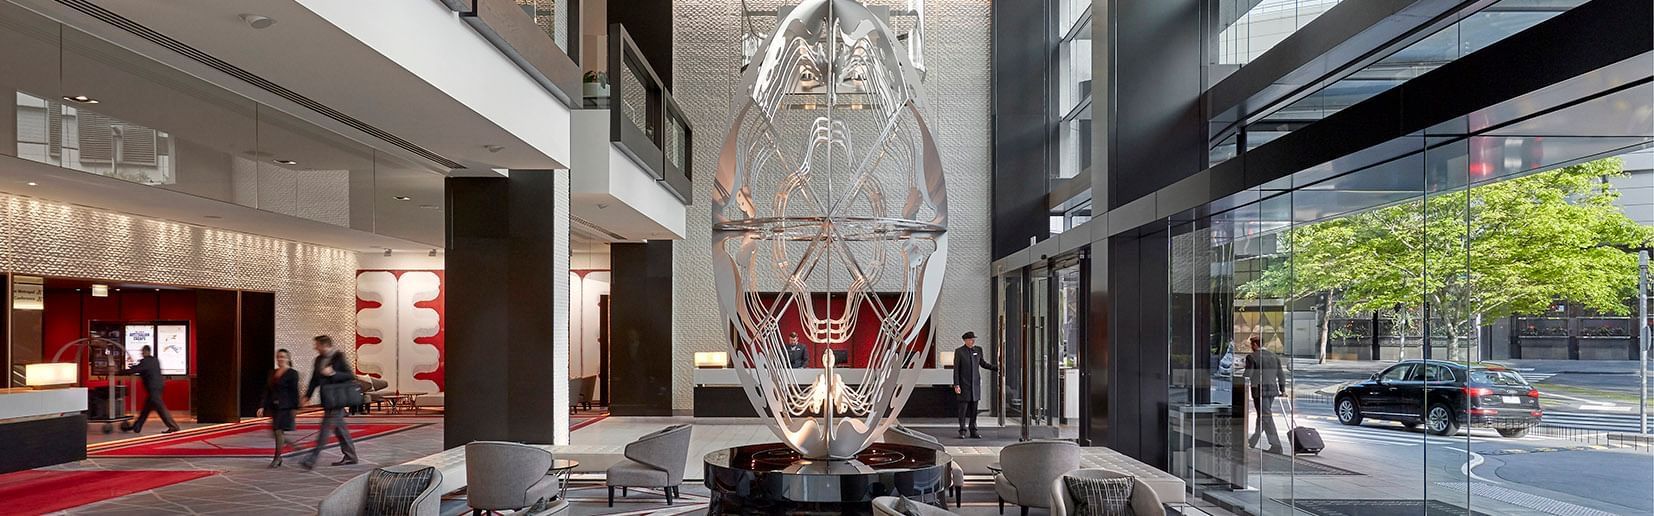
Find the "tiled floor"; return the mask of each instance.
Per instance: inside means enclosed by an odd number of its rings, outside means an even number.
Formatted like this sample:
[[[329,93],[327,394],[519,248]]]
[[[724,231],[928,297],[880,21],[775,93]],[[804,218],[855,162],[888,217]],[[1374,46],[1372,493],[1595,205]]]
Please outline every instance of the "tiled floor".
[[[434,424],[362,442],[357,446],[363,463],[351,466],[330,467],[324,465],[340,458],[336,450],[325,451],[319,468],[307,472],[296,467],[296,458],[289,458],[285,468],[266,469],[267,460],[246,458],[147,458],[95,459],[57,467],[61,469],[183,469],[220,471],[217,475],[68,510],[67,514],[313,514],[318,501],[339,484],[374,467],[405,462],[441,451],[443,425],[438,417],[406,417],[406,421]],[[721,448],[776,440],[775,436],[756,419],[717,419],[609,417],[572,433],[572,444],[623,444],[671,423],[695,423],[687,471],[694,480],[681,487],[685,499],[668,508],[659,493],[634,492],[611,508],[607,507],[605,490],[599,476],[579,475],[569,494],[573,505],[568,514],[704,514],[707,490],[699,481],[703,454]],[[991,478],[974,477],[967,480],[964,509],[949,509],[967,515],[998,514]],[[996,446],[1014,442],[1018,428],[981,427],[986,439],[963,441],[957,444]],[[912,421],[913,427],[955,441],[951,421]],[[444,514],[467,513],[462,500],[454,499],[444,503]]]

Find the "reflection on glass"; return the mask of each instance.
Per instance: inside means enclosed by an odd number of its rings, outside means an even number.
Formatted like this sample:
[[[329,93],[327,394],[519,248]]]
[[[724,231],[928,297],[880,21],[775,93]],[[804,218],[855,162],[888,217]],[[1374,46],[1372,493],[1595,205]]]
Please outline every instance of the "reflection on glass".
[[[17,91],[16,102],[18,157],[30,160],[148,185],[166,185],[174,183],[172,138],[165,132],[105,115],[85,107],[78,107],[66,101],[52,100]]]
[[[1244,65],[1271,48],[1337,4],[1340,0],[1218,0],[1219,31],[1217,36],[1218,54],[1212,62],[1229,65]]]

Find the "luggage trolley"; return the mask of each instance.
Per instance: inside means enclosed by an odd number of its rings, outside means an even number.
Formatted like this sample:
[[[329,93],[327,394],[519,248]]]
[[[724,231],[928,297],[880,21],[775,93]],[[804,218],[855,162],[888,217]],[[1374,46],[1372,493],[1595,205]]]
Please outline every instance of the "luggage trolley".
[[[126,366],[128,354],[122,345],[113,340],[100,337],[87,337],[70,342],[58,351],[53,358],[53,362],[62,362],[66,352],[73,350],[75,363],[85,365],[88,375],[85,384],[89,386],[88,423],[101,424],[101,431],[106,434],[112,433],[117,422],[124,428],[128,427],[132,419],[130,403],[131,399],[127,394],[129,387],[122,382],[119,373]],[[92,387],[93,380],[102,380],[106,385],[99,387]]]

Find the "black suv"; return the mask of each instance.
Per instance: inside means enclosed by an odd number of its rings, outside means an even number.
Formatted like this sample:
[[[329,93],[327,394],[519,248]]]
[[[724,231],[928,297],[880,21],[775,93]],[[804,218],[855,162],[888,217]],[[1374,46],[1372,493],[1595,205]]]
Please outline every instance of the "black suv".
[[[1334,399],[1334,411],[1341,424],[1358,425],[1366,418],[1399,421],[1410,429],[1424,423],[1428,432],[1437,435],[1453,435],[1463,426],[1493,428],[1506,437],[1521,437],[1540,422],[1542,415],[1538,392],[1518,374],[1503,366],[1485,363],[1468,365],[1438,360],[1406,360],[1398,363],[1362,381],[1346,385],[1338,391]]]

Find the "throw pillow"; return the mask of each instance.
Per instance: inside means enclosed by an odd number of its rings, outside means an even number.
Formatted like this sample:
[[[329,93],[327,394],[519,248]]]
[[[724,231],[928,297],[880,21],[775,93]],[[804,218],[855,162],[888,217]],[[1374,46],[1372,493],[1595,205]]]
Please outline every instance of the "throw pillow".
[[[411,514],[414,502],[433,480],[435,468],[428,467],[406,472],[397,472],[375,469],[369,473],[366,482],[366,497],[364,505],[363,514],[371,516],[406,516]]]
[[[1130,516],[1135,514],[1130,504],[1130,500],[1135,484],[1135,478],[1128,476],[1109,478],[1065,477],[1064,480],[1067,486],[1069,495],[1074,503],[1076,516]]]
[[[897,501],[893,504],[893,508],[900,514],[907,516],[921,516],[920,509],[910,500],[904,497],[899,497]]]

